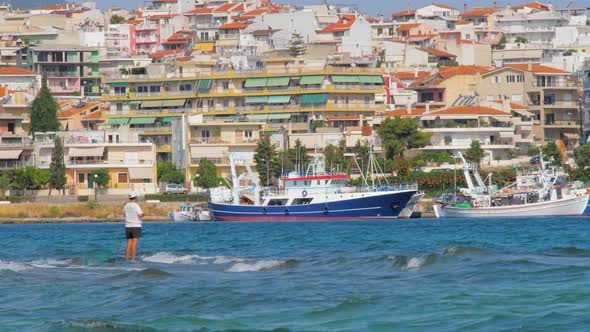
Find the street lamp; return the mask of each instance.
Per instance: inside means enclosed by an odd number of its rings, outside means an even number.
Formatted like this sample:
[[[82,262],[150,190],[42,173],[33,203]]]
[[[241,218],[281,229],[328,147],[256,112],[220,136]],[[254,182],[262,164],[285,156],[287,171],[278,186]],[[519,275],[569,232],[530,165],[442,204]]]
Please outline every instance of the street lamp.
[[[94,181],[95,201],[97,201],[97,192],[98,186],[97,181],[98,175],[96,174],[94,174]]]

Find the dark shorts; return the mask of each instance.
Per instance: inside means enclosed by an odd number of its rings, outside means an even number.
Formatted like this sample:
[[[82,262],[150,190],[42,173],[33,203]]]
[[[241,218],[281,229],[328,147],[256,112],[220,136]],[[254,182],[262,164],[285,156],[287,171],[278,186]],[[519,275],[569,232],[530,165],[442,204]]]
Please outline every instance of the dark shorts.
[[[142,232],[141,227],[126,227],[125,229],[126,239],[139,239],[141,235]]]

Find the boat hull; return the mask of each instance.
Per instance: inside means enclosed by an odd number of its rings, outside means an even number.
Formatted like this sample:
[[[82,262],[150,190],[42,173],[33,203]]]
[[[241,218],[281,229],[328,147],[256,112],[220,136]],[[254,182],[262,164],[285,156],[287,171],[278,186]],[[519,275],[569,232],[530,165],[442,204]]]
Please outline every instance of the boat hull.
[[[581,215],[584,211],[588,203],[589,194],[558,200],[530,204],[503,206],[492,207],[462,208],[444,206],[436,203],[433,207],[437,218],[481,218],[504,217],[537,217],[560,216],[572,216]]]
[[[407,191],[371,193],[364,197],[360,196],[355,198],[300,205],[282,206],[271,206],[237,205],[210,202],[209,206],[215,221],[288,221],[311,220],[317,221],[330,220],[388,219],[410,217],[405,207],[417,193],[416,189]]]
[[[169,212],[169,216],[172,222],[187,222],[192,221],[192,217],[189,215],[179,212],[175,211],[170,213]]]

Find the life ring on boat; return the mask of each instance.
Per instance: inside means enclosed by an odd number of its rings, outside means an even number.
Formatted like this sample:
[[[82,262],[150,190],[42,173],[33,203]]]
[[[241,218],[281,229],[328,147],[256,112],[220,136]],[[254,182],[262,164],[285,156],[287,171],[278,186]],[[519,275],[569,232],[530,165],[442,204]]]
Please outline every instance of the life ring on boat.
[[[308,194],[306,190],[303,190],[302,192],[302,196],[305,197],[307,197],[307,193]]]
[[[177,212],[181,212],[181,209],[180,208],[176,208],[175,211]]]

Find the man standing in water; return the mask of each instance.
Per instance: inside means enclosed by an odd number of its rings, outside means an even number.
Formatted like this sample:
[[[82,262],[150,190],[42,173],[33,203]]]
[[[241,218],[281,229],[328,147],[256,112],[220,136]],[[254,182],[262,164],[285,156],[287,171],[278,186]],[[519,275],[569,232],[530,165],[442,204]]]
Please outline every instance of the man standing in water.
[[[142,230],[142,219],[144,215],[140,207],[137,203],[137,192],[131,192],[128,197],[130,201],[124,206],[123,211],[125,219],[125,224],[127,243],[125,259],[129,262],[130,255],[132,261],[136,261],[136,255],[138,243]]]

